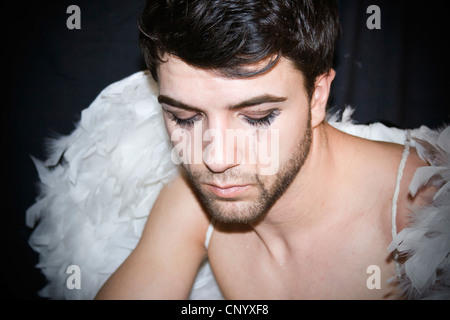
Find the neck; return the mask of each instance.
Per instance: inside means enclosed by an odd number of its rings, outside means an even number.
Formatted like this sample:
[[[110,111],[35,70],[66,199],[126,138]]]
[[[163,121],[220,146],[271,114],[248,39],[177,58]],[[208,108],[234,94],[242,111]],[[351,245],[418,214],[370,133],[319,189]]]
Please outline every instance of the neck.
[[[252,227],[271,252],[287,249],[290,243],[295,242],[294,237],[298,238],[299,233],[306,233],[325,223],[330,223],[331,210],[325,209],[331,205],[331,199],[339,188],[343,178],[342,170],[345,166],[344,159],[340,159],[338,155],[343,153],[335,151],[339,148],[343,148],[341,133],[326,123],[324,123],[313,129],[312,143],[309,154],[302,168],[292,183],[263,219]]]

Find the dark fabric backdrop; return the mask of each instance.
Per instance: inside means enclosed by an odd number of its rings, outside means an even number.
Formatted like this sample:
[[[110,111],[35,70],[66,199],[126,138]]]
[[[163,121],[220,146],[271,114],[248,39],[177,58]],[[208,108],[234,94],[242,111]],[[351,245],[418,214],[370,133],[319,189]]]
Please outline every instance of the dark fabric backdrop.
[[[6,190],[2,203],[2,238],[6,252],[3,256],[1,275],[3,292],[8,298],[38,299],[36,292],[44,285],[43,275],[34,267],[38,260],[37,255],[28,247],[27,241],[31,231],[25,225],[25,212],[37,195],[37,176],[29,155],[45,159],[44,140],[57,134],[70,134],[79,118],[81,110],[87,107],[105,86],[145,68],[138,47],[136,22],[145,0],[125,1],[116,0],[78,1],[59,0],[42,3],[31,2],[11,5],[3,14],[9,17],[4,37],[6,94],[2,130],[3,154],[6,158],[3,177]],[[337,76],[332,87],[330,106],[340,110],[348,104],[357,109],[353,117],[360,122],[382,121],[402,128],[415,127],[424,124],[433,128],[449,121],[450,108],[445,93],[448,87],[447,39],[448,31],[444,2],[430,0],[425,6],[409,1],[340,1],[339,3],[343,34],[336,51],[336,66]],[[81,10],[81,30],[69,30],[66,26],[67,6],[77,4]],[[381,8],[381,30],[370,30],[366,27],[367,7],[374,4]]]

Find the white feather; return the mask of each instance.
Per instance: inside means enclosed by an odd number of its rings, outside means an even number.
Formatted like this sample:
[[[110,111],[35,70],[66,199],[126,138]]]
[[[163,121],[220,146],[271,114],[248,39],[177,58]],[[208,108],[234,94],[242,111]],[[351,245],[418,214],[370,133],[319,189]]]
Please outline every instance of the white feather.
[[[55,299],[91,299],[108,277],[130,253],[138,241],[150,209],[162,186],[177,173],[170,159],[170,146],[159,107],[156,101],[157,86],[150,79],[147,73],[140,72],[106,88],[88,108],[82,112],[82,118],[78,126],[70,136],[58,138],[51,142],[49,159],[45,164],[33,158],[41,183],[41,193],[36,202],[27,212],[27,225],[36,227],[30,239],[30,244],[40,255],[39,267],[48,279],[48,285],[40,292],[43,296]],[[69,290],[66,285],[66,267],[73,264],[79,265],[82,275],[82,290]],[[64,161],[57,165],[62,156]]]
[[[402,267],[402,274],[398,282],[404,295],[413,299],[450,299],[450,183],[450,150],[448,142],[450,138],[450,126],[440,133],[436,132],[431,133],[427,128],[422,127],[417,133],[418,154],[423,159],[427,161],[434,166],[419,168],[416,172],[410,184],[410,192],[413,197],[420,188],[431,183],[440,189],[435,193],[432,203],[424,207],[416,208],[411,218],[412,222],[409,226],[401,231],[389,246],[388,251],[396,250],[408,258]]]

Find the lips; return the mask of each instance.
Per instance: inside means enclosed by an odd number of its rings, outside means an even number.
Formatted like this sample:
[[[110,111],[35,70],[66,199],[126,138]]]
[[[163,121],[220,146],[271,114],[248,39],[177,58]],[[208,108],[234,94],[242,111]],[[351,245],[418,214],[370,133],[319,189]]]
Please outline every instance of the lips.
[[[206,187],[213,193],[217,196],[221,198],[235,198],[242,194],[246,191],[252,186],[248,185],[228,185],[220,186],[213,184],[206,184]]]

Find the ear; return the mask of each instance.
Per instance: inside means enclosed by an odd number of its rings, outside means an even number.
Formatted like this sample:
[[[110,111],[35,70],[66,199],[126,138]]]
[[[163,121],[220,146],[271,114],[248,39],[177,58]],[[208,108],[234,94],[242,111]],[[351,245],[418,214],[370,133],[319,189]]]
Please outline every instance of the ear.
[[[335,71],[331,68],[329,72],[318,77],[315,84],[315,89],[313,94],[311,98],[311,125],[313,128],[317,126],[324,121],[326,113],[326,108],[329,95],[330,91],[331,84],[335,76]]]

